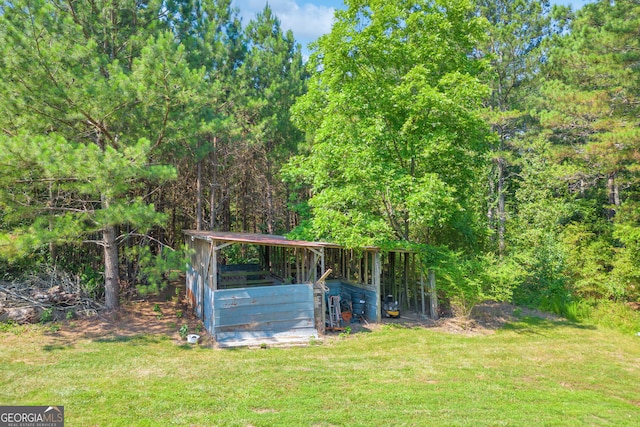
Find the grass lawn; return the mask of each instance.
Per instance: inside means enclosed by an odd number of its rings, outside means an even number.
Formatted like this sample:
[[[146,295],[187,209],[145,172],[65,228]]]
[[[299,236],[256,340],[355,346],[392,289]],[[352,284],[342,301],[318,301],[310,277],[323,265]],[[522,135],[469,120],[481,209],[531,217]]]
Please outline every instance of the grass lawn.
[[[523,426],[640,425],[640,336],[533,318],[526,318],[490,335],[470,336],[419,329],[386,326],[369,333],[359,333],[306,347],[257,349],[221,350],[178,345],[171,337],[156,335],[102,339],[60,340],[45,327],[14,327],[0,333],[0,405],[64,405],[67,426],[434,426]]]

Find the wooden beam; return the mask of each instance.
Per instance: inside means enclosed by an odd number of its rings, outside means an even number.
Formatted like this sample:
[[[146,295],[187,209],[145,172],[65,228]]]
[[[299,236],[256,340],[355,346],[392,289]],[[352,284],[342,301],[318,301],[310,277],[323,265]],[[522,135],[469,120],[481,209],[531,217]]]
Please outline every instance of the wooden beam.
[[[422,315],[424,318],[426,309],[425,300],[425,287],[424,274],[421,268],[420,273],[420,277],[421,297],[421,301]]]
[[[434,270],[430,269],[428,274],[429,274],[430,301],[430,314],[432,319],[438,319],[438,315],[437,311],[438,307],[437,296],[436,285],[435,274]]]

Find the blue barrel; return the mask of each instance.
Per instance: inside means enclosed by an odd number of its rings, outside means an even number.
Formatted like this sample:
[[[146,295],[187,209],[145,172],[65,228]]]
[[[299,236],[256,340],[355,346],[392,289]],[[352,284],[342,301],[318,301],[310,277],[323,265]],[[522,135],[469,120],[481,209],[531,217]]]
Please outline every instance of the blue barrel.
[[[355,305],[355,303],[364,304],[365,302],[365,293],[361,291],[353,291],[351,294],[352,301]]]
[[[353,314],[356,315],[364,315],[365,311],[365,304],[363,303],[359,303],[354,302],[352,305]]]

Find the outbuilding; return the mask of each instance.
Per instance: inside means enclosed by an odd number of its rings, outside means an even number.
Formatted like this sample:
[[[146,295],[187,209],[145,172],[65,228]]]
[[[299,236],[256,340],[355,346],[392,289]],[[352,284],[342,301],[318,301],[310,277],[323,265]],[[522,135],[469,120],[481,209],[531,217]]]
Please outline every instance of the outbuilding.
[[[275,343],[303,343],[324,334],[326,326],[335,327],[337,318],[347,305],[355,320],[362,323],[380,322],[382,304],[381,279],[384,275],[381,251],[376,247],[369,247],[358,250],[347,249],[331,243],[290,240],[282,236],[246,233],[186,230],[184,234],[190,251],[190,261],[187,269],[186,284],[188,303],[220,347],[248,346]],[[424,290],[421,298],[424,313]],[[394,273],[385,272],[387,277]],[[405,285],[409,276],[405,275]],[[404,289],[397,286],[398,292]]]

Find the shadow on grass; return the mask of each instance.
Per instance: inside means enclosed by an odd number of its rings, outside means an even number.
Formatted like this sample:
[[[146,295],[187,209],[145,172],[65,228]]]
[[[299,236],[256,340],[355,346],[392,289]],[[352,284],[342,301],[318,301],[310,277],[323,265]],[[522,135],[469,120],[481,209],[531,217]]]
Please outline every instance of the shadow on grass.
[[[532,316],[524,316],[515,321],[506,323],[501,329],[508,331],[512,331],[523,334],[539,334],[543,331],[546,331],[556,329],[560,327],[567,328],[571,328],[585,330],[595,330],[596,327],[589,325],[585,325],[567,320],[553,320]]]
[[[120,335],[94,339],[93,341],[99,343],[127,343],[133,345],[144,345],[158,343],[167,339],[167,337],[155,335],[139,334],[141,335]]]
[[[64,345],[60,344],[49,344],[47,345],[43,345],[42,350],[46,352],[51,352],[61,350],[66,350],[75,348],[72,344],[68,344]]]

